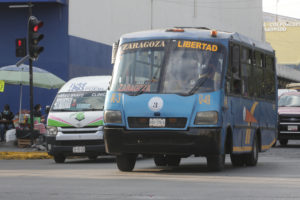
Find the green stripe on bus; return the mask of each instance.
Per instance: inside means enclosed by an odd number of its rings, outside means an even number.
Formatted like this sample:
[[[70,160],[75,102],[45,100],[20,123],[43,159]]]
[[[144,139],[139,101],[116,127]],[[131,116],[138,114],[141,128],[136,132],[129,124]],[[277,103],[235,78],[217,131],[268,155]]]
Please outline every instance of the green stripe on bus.
[[[48,119],[48,123],[47,124],[48,126],[63,127],[71,127],[71,125],[61,122],[51,119]]]
[[[103,126],[103,120],[99,120],[99,121],[86,125],[88,126]]]

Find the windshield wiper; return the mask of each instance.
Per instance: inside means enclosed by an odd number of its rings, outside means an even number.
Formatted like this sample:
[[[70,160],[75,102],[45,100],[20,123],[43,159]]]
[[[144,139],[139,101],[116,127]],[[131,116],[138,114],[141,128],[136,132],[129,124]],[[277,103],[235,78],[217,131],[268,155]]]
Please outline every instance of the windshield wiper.
[[[50,111],[59,111],[63,112],[70,111],[69,109],[53,109]]]
[[[145,88],[153,82],[155,81],[153,80],[156,80],[154,76],[151,80],[146,80],[140,89],[135,93],[134,94],[133,96],[135,96],[139,95],[143,93]]]
[[[203,78],[198,79],[196,83],[195,82],[195,86],[187,93],[187,95],[191,95],[195,93],[206,81],[208,78],[207,77],[203,77]]]
[[[98,111],[103,110],[103,106],[102,108],[94,108],[88,109],[85,111]]]

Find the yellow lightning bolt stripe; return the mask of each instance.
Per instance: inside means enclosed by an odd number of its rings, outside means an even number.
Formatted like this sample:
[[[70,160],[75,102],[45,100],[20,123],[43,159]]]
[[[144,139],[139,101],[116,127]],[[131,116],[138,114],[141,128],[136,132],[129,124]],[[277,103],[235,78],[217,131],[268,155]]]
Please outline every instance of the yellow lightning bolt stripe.
[[[251,150],[253,149],[252,146],[246,146],[242,147],[233,147],[233,151],[236,152],[253,151]]]
[[[262,150],[266,150],[271,148],[276,141],[276,137],[269,145],[264,145],[262,146]]]
[[[258,102],[255,102],[252,106],[251,111],[250,111],[253,116],[255,109],[258,104]]]
[[[249,127],[246,131],[245,144],[250,144],[251,136],[251,130]],[[250,112],[253,116],[255,111],[257,104],[258,106],[258,102],[254,102],[254,103],[251,108]],[[248,122],[248,126],[250,126],[250,122]]]

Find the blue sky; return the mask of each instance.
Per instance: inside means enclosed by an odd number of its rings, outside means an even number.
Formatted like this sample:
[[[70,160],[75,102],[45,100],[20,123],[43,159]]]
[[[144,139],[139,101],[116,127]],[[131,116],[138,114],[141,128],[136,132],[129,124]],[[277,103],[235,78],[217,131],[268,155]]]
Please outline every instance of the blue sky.
[[[300,19],[300,0],[263,0],[263,11],[275,14],[291,17]]]

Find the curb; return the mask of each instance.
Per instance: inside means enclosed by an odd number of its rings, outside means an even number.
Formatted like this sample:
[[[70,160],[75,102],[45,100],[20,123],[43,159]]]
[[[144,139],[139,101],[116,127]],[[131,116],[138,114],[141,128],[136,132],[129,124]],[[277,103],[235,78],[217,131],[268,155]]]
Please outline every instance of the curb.
[[[0,152],[0,160],[19,160],[36,159],[52,159],[53,157],[47,154],[49,153],[46,152]]]

